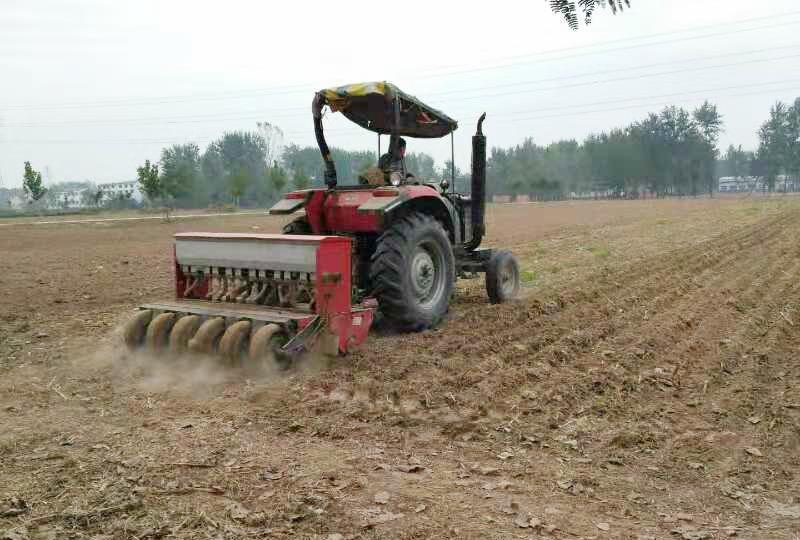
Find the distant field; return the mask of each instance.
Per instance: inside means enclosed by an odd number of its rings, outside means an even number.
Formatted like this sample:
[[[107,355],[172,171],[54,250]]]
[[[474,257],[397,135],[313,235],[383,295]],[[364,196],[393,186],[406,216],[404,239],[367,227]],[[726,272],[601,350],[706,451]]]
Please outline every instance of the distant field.
[[[373,335],[358,352],[275,380],[252,380],[197,359],[156,368],[151,359],[122,354],[114,331],[139,303],[171,296],[171,234],[184,230],[278,232],[286,218],[235,214],[163,222],[159,220],[40,225],[22,223],[0,229],[0,499],[23,498],[28,508],[15,517],[2,511],[20,503],[0,502],[0,530],[17,527],[59,538],[75,532],[119,538],[718,538],[798,538],[800,523],[800,198],[776,196],[488,205],[488,245],[511,248],[521,260],[524,297],[513,305],[489,306],[480,280],[461,282],[449,318],[438,330],[408,335]],[[136,217],[137,211],[96,217]]]
[[[164,215],[162,211],[153,209],[134,209],[130,210],[103,210],[95,212],[71,213],[60,215],[30,215],[7,217],[0,217],[0,226],[32,224],[59,222],[111,220],[116,219],[127,221],[161,219]],[[239,213],[246,214],[263,213],[266,209],[242,209],[238,210],[206,209],[185,209],[171,212],[170,217],[180,218],[188,216],[230,214]]]

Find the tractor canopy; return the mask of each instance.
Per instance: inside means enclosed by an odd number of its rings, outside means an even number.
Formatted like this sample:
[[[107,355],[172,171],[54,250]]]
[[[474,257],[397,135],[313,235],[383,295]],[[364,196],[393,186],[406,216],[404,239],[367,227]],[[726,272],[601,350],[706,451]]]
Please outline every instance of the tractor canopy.
[[[419,138],[438,138],[448,135],[457,128],[457,122],[440,111],[425,104],[414,96],[405,93],[396,86],[387,82],[366,82],[325,89],[318,92],[314,102],[314,114],[316,118],[321,112],[323,106],[328,105],[333,112],[341,112],[350,120],[364,128],[376,133]]]

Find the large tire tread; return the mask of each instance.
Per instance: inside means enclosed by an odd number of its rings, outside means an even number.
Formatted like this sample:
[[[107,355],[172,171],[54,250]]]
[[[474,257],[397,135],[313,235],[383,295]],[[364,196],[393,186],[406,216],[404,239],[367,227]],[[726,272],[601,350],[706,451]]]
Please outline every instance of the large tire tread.
[[[412,213],[395,221],[379,238],[370,262],[370,280],[374,295],[377,299],[382,313],[392,324],[402,330],[420,330],[436,326],[446,314],[455,279],[455,263],[448,235],[441,223],[431,216],[418,213]],[[415,247],[415,243],[425,237],[434,238],[442,247],[447,275],[443,298],[429,311],[425,312],[409,300],[409,293],[407,260]]]

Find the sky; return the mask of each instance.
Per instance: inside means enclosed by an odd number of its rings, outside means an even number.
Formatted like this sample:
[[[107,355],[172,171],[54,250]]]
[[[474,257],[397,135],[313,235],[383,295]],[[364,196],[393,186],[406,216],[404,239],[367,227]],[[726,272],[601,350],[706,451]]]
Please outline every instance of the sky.
[[[719,145],[737,144],[752,150],[758,145],[756,131],[776,101],[793,101],[800,93],[800,9],[795,0],[631,0],[631,8],[615,16],[607,10],[598,10],[591,25],[573,31],[549,9],[547,0],[472,2],[380,2],[356,0],[336,4],[295,0],[288,2],[177,0],[0,0],[0,187],[20,187],[25,160],[42,172],[46,183],[89,180],[97,183],[135,179],[135,169],[147,159],[156,162],[164,145],[194,141],[202,148],[228,130],[254,130],[259,120],[280,126],[286,144],[315,145],[310,107],[315,90],[353,82],[387,80],[460,121],[455,136],[456,164],[467,169],[471,136],[480,112],[488,113],[484,128],[490,146],[509,147],[531,136],[539,145],[562,139],[584,139],[588,134],[623,126],[671,103],[693,109],[706,98],[717,104],[726,124]],[[325,118],[329,145],[350,149],[377,148],[376,136],[333,114]],[[450,156],[450,140],[409,140],[409,150],[431,153],[440,165]]]

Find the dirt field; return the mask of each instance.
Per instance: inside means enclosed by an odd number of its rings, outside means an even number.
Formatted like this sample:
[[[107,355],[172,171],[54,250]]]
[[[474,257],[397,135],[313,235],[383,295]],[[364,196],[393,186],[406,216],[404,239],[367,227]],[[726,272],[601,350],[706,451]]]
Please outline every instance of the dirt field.
[[[800,198],[764,199],[555,203],[489,207],[490,244],[512,248],[522,261],[525,298],[510,305],[488,306],[481,281],[462,283],[448,321],[436,331],[396,336],[372,336],[363,349],[344,359],[309,362],[305,370],[277,380],[249,380],[199,359],[165,365],[123,353],[114,331],[138,303],[171,296],[171,233],[183,230],[275,232],[284,221],[264,216],[220,216],[165,223],[157,221],[46,225],[12,224],[0,230],[0,539],[143,538],[525,538],[799,538],[800,527]]]

